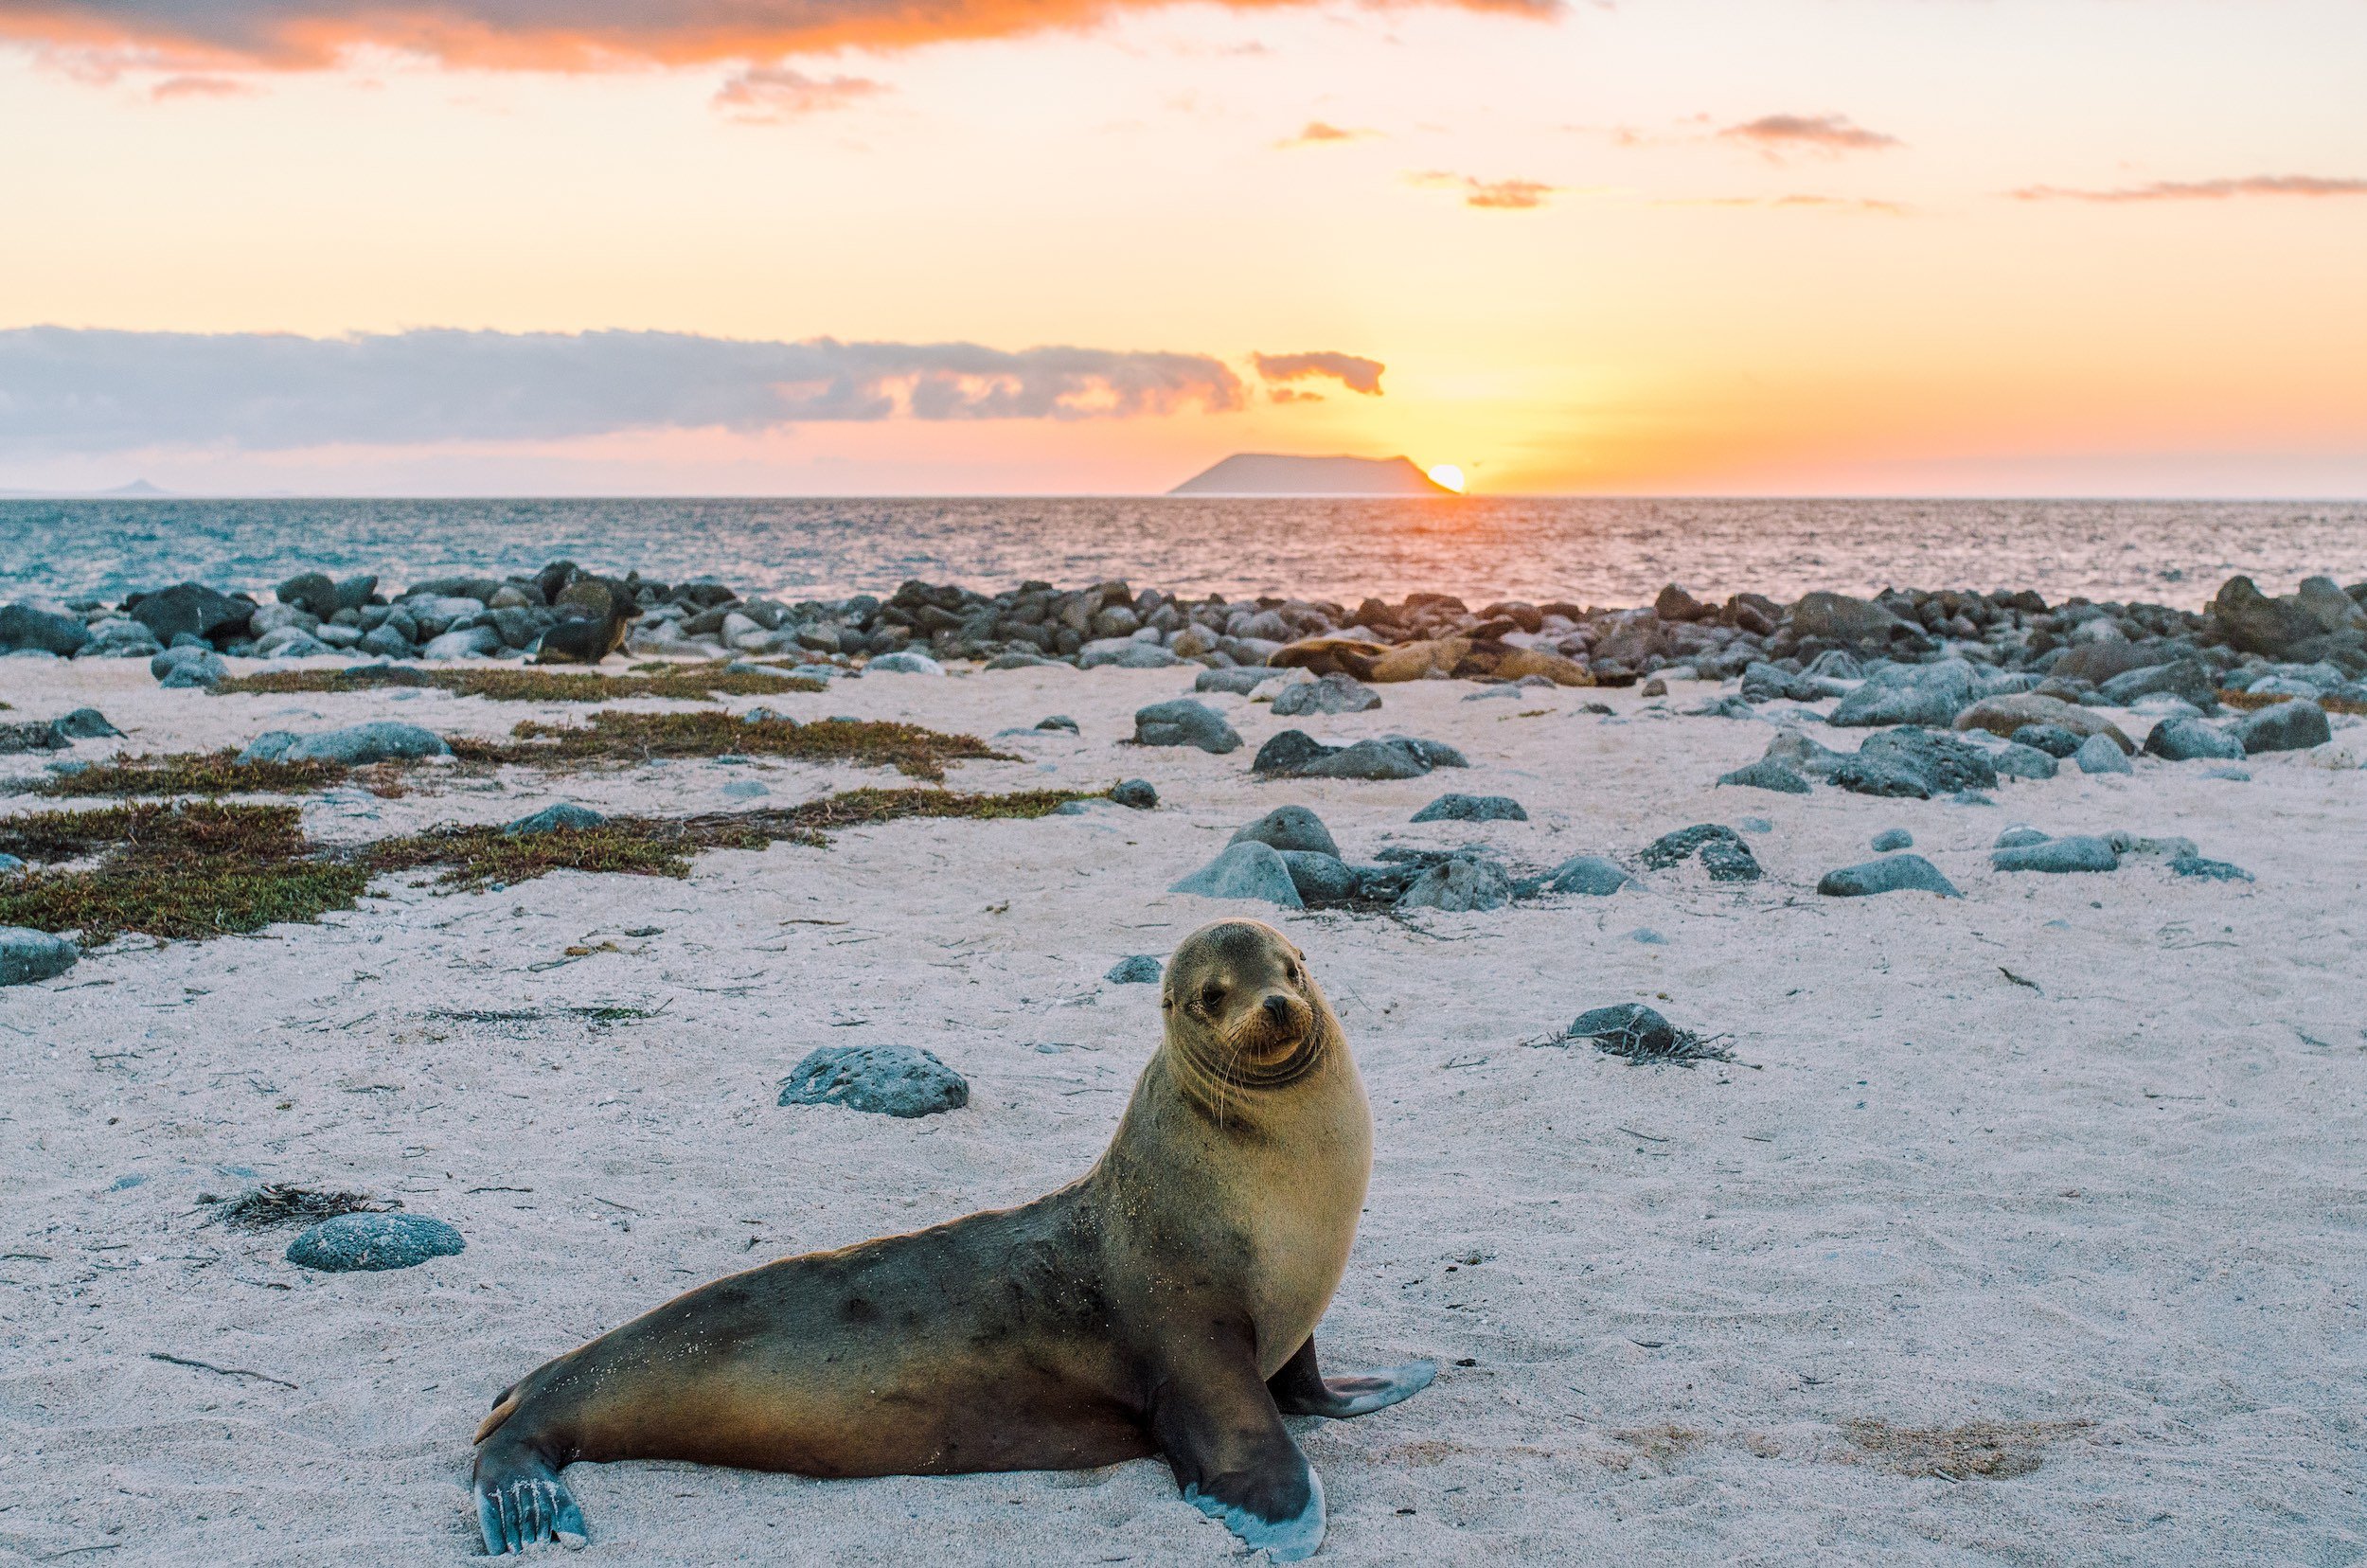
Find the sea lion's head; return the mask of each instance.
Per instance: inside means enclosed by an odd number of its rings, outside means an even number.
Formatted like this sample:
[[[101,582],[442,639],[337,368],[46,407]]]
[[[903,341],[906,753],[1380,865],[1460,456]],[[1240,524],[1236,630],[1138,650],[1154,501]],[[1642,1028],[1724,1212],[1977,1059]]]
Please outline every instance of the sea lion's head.
[[[1223,1084],[1241,1089],[1276,1089],[1307,1074],[1340,1042],[1340,1028],[1302,953],[1280,931],[1255,920],[1231,919],[1205,926],[1181,943],[1166,968],[1162,1003],[1168,1042],[1200,1070]]]

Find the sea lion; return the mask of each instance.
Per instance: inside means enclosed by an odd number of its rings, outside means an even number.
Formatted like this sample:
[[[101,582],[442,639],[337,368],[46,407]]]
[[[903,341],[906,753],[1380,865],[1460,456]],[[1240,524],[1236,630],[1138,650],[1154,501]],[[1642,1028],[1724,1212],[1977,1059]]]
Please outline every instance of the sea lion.
[[[1111,1145],[1088,1174],[1035,1203],[837,1250],[788,1258],[697,1289],[543,1366],[501,1393],[478,1432],[473,1493],[488,1552],[587,1534],[559,1471],[574,1460],[675,1459],[831,1477],[1088,1468],[1164,1452],[1186,1501],[1284,1561],[1312,1554],[1326,1527],[1322,1488],[1283,1422],[1284,1415],[1359,1416],[1402,1400],[1431,1382],[1435,1366],[1419,1361],[1372,1376],[1324,1379],[1310,1337],[1344,1273],[1370,1173],[1371,1123],[1365,1094],[1339,1022],[1290,941],[1266,924],[1230,919],[1199,930],[1177,949],[1163,982],[1164,1041],[1141,1075]]]
[[[628,621],[638,617],[641,611],[625,583],[585,575],[578,577],[561,591],[553,604],[562,618],[544,632],[535,662],[542,664],[572,662],[597,664],[624,644]]]

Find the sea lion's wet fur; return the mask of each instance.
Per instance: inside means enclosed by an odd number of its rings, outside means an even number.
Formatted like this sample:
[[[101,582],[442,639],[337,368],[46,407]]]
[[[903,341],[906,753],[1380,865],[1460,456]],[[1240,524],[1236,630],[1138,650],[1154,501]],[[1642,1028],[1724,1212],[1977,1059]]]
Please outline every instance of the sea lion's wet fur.
[[[1257,922],[1226,920],[1187,937],[1166,971],[1166,1040],[1145,1069],[1110,1148],[1087,1175],[1034,1203],[846,1248],[789,1258],[699,1288],[543,1366],[500,1396],[478,1434],[477,1480],[489,1548],[547,1537],[561,1509],[581,1532],[556,1471],[572,1461],[666,1458],[828,1476],[1088,1468],[1165,1451],[1190,1498],[1252,1540],[1263,1521],[1297,1522],[1306,1552],[1322,1537],[1321,1495],[1276,1411],[1357,1415],[1418,1389],[1429,1372],[1322,1381],[1309,1339],[1345,1267],[1371,1166],[1367,1099],[1337,1019],[1292,944]],[[524,1530],[505,1520],[514,1498]]]

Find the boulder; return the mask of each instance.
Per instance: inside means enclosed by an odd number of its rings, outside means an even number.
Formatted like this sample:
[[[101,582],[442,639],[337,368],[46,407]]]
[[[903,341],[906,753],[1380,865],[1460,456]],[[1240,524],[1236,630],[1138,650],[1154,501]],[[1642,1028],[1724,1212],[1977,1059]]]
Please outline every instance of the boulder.
[[[448,745],[432,732],[417,725],[390,721],[377,721],[301,737],[278,731],[258,738],[238,757],[240,762],[266,760],[331,762],[357,767],[388,760],[408,760],[451,754]]]
[[[1913,846],[1913,833],[1902,828],[1894,828],[1876,833],[1869,846],[1878,853],[1888,853],[1910,848]]]
[[[824,1046],[810,1052],[781,1083],[777,1105],[834,1105],[863,1113],[913,1118],[944,1113],[966,1106],[970,1096],[967,1081],[929,1050],[899,1044]]]
[[[2232,726],[2232,734],[2242,745],[2246,756],[2280,751],[2305,750],[2331,741],[2331,726],[2324,710],[2312,702],[2296,699],[2247,714]]]
[[[2235,759],[2247,756],[2243,742],[2234,736],[2194,717],[2176,717],[2155,725],[2144,741],[2144,754],[2173,761],[2203,759]]]
[[[1270,739],[1260,749],[1253,762],[1253,774],[1268,777],[1333,777],[1373,780],[1394,780],[1422,776],[1437,766],[1468,766],[1457,751],[1441,743],[1394,737],[1360,741],[1344,748],[1318,742],[1299,730],[1286,730]]]
[[[1826,777],[1846,759],[1846,755],[1829,749],[1797,730],[1785,729],[1771,739],[1763,755],[1763,760],[1779,762],[1808,777]]]
[[[2146,697],[2164,694],[2176,696],[2207,712],[2216,705],[2217,683],[2212,671],[2198,659],[2185,658],[2131,670],[2103,682],[2100,692],[2108,702],[2126,707]]]
[[[2271,598],[2262,595],[2251,578],[2237,575],[2222,585],[2210,607],[2209,615],[2227,643],[2240,651],[2257,653],[2279,660],[2303,658],[2306,647],[2329,629],[2297,598]]]
[[[466,1247],[461,1234],[448,1223],[417,1214],[366,1212],[339,1215],[312,1226],[299,1234],[285,1250],[287,1262],[323,1272],[374,1272],[410,1268],[436,1256],[459,1255]]]
[[[1895,724],[1949,725],[1980,697],[1980,677],[1968,663],[1954,658],[1931,665],[1890,665],[1878,670],[1838,704],[1828,722],[1839,727],[1866,727]]]
[[[2099,735],[2087,738],[2072,759],[2084,775],[2118,774],[2125,775],[2134,772],[2128,759],[2108,737]]]
[[[2085,835],[2043,840],[1995,849],[1991,863],[1998,871],[2051,873],[2107,872],[2117,870],[2120,859],[2108,839]]]
[[[2052,753],[2025,744],[2010,742],[1989,754],[1989,759],[1999,776],[2035,780],[2055,778],[2058,770],[2057,758]]]
[[[1290,805],[1275,808],[1255,821],[1238,829],[1228,842],[1228,846],[1248,842],[1262,843],[1276,850],[1314,852],[1337,858],[1341,855],[1335,840],[1318,815],[1305,806]]]
[[[507,835],[514,837],[537,835],[561,830],[579,830],[598,827],[608,819],[601,813],[577,804],[561,802],[547,807],[509,824],[504,830]]]
[[[1931,794],[1939,794],[1966,789],[1994,789],[1998,774],[1987,752],[1947,732],[1906,726],[1868,737],[1854,758],[1858,763],[1906,772],[1920,780]],[[1842,782],[1838,769],[1834,782]]]
[[[2326,632],[2367,631],[2367,609],[2341,589],[2331,578],[2314,575],[2300,582],[2293,601],[2313,616]]]
[[[1830,897],[1863,897],[1899,891],[1926,891],[1946,898],[1962,898],[1960,891],[1924,857],[1910,853],[1901,853],[1828,872],[1818,882],[1817,893]]]
[[[1154,955],[1137,954],[1122,958],[1104,974],[1105,981],[1113,984],[1157,984],[1162,981],[1164,971],[1162,961]]]
[[[2109,736],[2127,754],[2134,754],[2137,744],[2108,720],[2080,705],[2034,692],[1984,697],[1958,714],[1951,726],[1959,730],[1982,729],[2009,739],[2025,726],[2049,725],[2060,728],[2082,739],[2098,733]]]
[[[1552,892],[1593,896],[1608,896],[1615,893],[1632,880],[1614,863],[1604,857],[1582,854],[1563,862],[1545,879],[1544,889]]]
[[[1852,644],[1886,644],[1899,634],[1912,634],[1916,632],[1880,604],[1837,593],[1819,591],[1806,595],[1790,608],[1790,626],[1796,637]]]
[[[459,630],[449,631],[432,638],[421,647],[420,657],[432,660],[454,660],[494,655],[501,651],[504,645],[496,629],[486,624]]]
[[[1698,857],[1713,882],[1755,882],[1763,875],[1749,846],[1734,829],[1716,824],[1700,824],[1664,835],[1646,847],[1637,860],[1646,869],[1663,870]]]
[[[0,926],[0,987],[17,986],[41,981],[64,972],[78,963],[80,950],[73,941],[47,932],[23,927]]]
[[[75,616],[43,610],[29,604],[14,603],[0,609],[0,654],[27,651],[45,652],[67,658],[80,651],[93,639],[82,622]]]
[[[1676,1030],[1665,1017],[1647,1006],[1630,1003],[1592,1009],[1577,1016],[1567,1028],[1566,1039],[1587,1039],[1614,1044],[1623,1055],[1652,1055],[1670,1051],[1676,1043]]]
[[[1342,903],[1356,896],[1361,888],[1360,874],[1337,856],[1318,851],[1288,849],[1280,851],[1295,888],[1308,908]]]
[[[1422,809],[1410,819],[1415,823],[1438,821],[1528,821],[1528,814],[1519,802],[1507,796],[1479,796],[1448,793]]]
[[[2051,836],[2027,825],[2016,825],[2003,829],[1993,843],[1993,847],[2001,849],[2020,847],[2048,842]]]
[[[2060,725],[2049,723],[2023,724],[2012,733],[2011,743],[2029,749],[2037,750],[2056,761],[2068,759],[2079,749],[2083,737]]]
[[[150,659],[150,670],[161,686],[167,688],[213,687],[230,676],[229,666],[206,647],[180,644],[166,650]]]
[[[1155,788],[1147,780],[1136,778],[1122,781],[1110,791],[1110,799],[1115,804],[1134,810],[1152,810],[1158,805],[1158,797]]]
[[[1204,668],[1194,680],[1194,692],[1219,692],[1244,696],[1265,681],[1272,678],[1272,671],[1263,667]]]
[[[1158,668],[1177,666],[1186,662],[1159,643],[1125,638],[1108,638],[1083,644],[1077,658],[1078,668]]]
[[[1491,862],[1457,857],[1437,862],[1424,868],[1396,902],[1397,908],[1433,908],[1452,913],[1498,909],[1510,902],[1514,892],[1507,872]]]
[[[279,604],[292,606],[325,621],[336,615],[343,607],[335,581],[322,572],[308,572],[291,578],[279,584],[274,593]]]
[[[863,667],[866,672],[913,674],[941,676],[945,673],[943,666],[929,656],[915,650],[904,650],[873,656]]]
[[[1222,755],[1239,749],[1243,742],[1239,736],[1219,712],[1187,697],[1148,705],[1135,711],[1135,740],[1137,744],[1158,747],[1192,746],[1212,754]]]
[[[159,640],[169,645],[176,634],[190,634],[219,644],[244,633],[257,606],[249,599],[228,596],[198,583],[187,582],[140,597],[128,613],[147,626]]]
[[[1312,714],[1332,715],[1368,711],[1383,705],[1379,694],[1346,674],[1335,672],[1287,686],[1273,699],[1272,711],[1276,717],[1295,717]]]
[[[1786,763],[1771,757],[1764,757],[1758,761],[1722,775],[1717,781],[1717,785],[1753,788],[1796,794],[1806,794],[1813,792],[1808,780]]]
[[[1208,865],[1170,885],[1169,891],[1219,899],[1256,900],[1294,910],[1306,907],[1286,862],[1278,851],[1264,843],[1247,841],[1231,845]]]
[[[2049,675],[2057,679],[2102,686],[2130,673],[2152,668],[2193,655],[2191,647],[2164,639],[2132,642],[2117,637],[2108,640],[2081,643],[2063,651],[2048,668]]]
[[[1754,660],[1748,665],[1741,677],[1740,695],[1745,703],[1757,704],[1781,698],[1802,702],[1814,702],[1839,693],[1841,689],[1808,674],[1795,675],[1780,667],[1764,661]]]
[[[365,633],[356,646],[359,650],[376,657],[407,659],[415,656],[413,645],[395,625],[390,622]]]

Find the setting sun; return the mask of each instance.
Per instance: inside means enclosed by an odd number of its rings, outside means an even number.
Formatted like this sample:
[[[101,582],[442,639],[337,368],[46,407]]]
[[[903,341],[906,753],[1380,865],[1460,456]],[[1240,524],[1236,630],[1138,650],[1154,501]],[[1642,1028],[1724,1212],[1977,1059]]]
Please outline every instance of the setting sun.
[[[1427,477],[1441,488],[1458,494],[1463,493],[1466,488],[1466,480],[1462,468],[1453,464],[1438,464],[1427,470]]]

